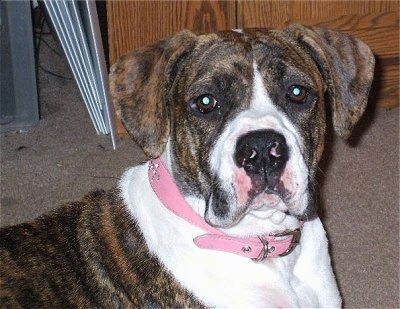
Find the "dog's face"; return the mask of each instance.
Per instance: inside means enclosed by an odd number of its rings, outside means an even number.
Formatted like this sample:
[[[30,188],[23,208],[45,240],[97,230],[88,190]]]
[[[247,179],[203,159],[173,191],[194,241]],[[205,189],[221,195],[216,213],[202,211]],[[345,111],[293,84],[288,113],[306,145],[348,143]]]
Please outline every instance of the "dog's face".
[[[247,226],[253,217],[258,220],[286,213],[301,217],[315,212],[315,171],[323,149],[325,126],[325,97],[329,99],[332,109],[334,128],[339,135],[347,137],[364,111],[373,74],[374,59],[368,47],[360,41],[329,30],[307,28],[295,25],[281,31],[254,30],[241,32],[232,31],[198,36],[186,31],[159,43],[126,56],[113,66],[111,72],[111,92],[119,114],[128,131],[150,157],[158,157],[168,147],[175,179],[185,195],[194,197],[204,202],[204,217],[211,225],[228,228],[245,222]]]

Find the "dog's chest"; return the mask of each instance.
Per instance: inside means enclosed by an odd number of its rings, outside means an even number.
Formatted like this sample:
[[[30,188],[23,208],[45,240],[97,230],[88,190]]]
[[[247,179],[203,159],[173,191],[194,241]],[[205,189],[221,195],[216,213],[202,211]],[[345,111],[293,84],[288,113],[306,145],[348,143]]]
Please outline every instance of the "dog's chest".
[[[147,164],[130,170],[124,176],[121,186],[125,202],[141,228],[150,252],[157,256],[162,263],[181,284],[208,306],[224,306],[279,307],[298,306],[299,292],[297,288],[299,284],[298,279],[292,274],[299,251],[292,252],[289,256],[282,258],[273,258],[260,263],[232,254],[198,248],[193,242],[194,237],[204,234],[203,231],[180,218],[164,207],[155,195],[148,182],[147,175]],[[306,292],[303,288],[301,294]]]

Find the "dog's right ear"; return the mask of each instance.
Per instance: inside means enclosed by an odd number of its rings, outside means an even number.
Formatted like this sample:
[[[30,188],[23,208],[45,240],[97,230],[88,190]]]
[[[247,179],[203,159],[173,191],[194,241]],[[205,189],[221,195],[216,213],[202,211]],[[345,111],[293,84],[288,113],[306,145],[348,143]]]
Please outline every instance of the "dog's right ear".
[[[170,132],[170,120],[169,109],[166,102],[167,94],[175,77],[180,61],[194,45],[196,36],[189,31],[185,30],[167,39],[145,48],[135,50],[119,59],[110,69],[110,91],[116,112],[129,134],[139,145],[150,159],[161,155],[168,140]]]

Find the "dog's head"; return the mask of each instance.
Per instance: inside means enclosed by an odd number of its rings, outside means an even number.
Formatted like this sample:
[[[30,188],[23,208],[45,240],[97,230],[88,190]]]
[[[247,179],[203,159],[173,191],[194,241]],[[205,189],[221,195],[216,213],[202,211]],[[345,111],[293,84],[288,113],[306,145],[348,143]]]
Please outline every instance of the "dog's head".
[[[198,36],[185,31],[149,47],[134,51],[122,58],[112,67],[110,76],[112,97],[118,114],[129,133],[149,157],[158,157],[168,148],[174,177],[185,195],[195,197],[204,202],[204,216],[210,224],[225,228],[236,225],[246,217],[262,219],[277,213],[299,216],[309,215],[315,210],[314,181],[316,168],[323,150],[325,127],[325,98],[330,102],[334,128],[338,135],[347,138],[365,109],[374,69],[374,58],[370,50],[364,43],[347,35],[329,30],[293,25],[283,30],[263,30],[229,31]]]

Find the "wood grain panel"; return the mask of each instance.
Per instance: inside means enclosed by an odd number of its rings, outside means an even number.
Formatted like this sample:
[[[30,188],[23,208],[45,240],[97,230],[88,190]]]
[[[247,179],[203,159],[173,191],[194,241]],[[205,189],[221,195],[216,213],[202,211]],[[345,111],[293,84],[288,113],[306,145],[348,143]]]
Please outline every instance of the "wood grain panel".
[[[398,27],[399,23],[399,16],[398,12],[384,12],[364,14],[351,14],[338,16],[330,19],[329,20],[325,19],[316,18],[312,21],[314,26],[325,27],[330,27],[330,28],[343,30],[362,29],[391,28]],[[295,19],[291,22],[297,22]]]
[[[108,25],[110,52],[110,62],[114,63],[117,58],[133,49],[147,45],[169,36],[183,29],[187,29],[197,32],[211,32],[219,30],[234,28],[236,24],[236,6],[235,2],[229,1],[188,1],[107,1]]]
[[[356,19],[357,24],[352,24],[351,28],[355,27],[360,28],[359,22],[362,21],[362,27],[378,26],[377,22],[385,23],[386,27],[390,21],[385,20],[392,17],[384,15],[392,12],[397,14],[397,20],[391,19],[393,26],[398,24],[398,16],[399,6],[398,1],[387,0],[383,1],[290,1],[283,0],[265,1],[260,1],[238,0],[238,15],[237,19],[239,28],[265,27],[270,28],[282,28],[294,22],[302,22],[308,24],[312,23],[314,25],[320,22],[328,22],[331,27],[334,23],[336,29],[348,29],[349,26],[347,22],[350,15],[354,22],[353,17],[358,15],[363,18]],[[369,22],[364,21],[364,15],[372,16],[373,20]],[[338,21],[342,24],[345,20],[345,24],[338,27],[337,22]],[[375,14],[379,17],[375,19]]]
[[[399,106],[399,57],[394,57],[390,58],[376,58],[376,65],[378,69],[375,72],[375,77],[371,92],[372,100],[371,102],[377,102],[378,107],[391,108]]]

